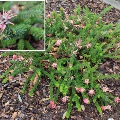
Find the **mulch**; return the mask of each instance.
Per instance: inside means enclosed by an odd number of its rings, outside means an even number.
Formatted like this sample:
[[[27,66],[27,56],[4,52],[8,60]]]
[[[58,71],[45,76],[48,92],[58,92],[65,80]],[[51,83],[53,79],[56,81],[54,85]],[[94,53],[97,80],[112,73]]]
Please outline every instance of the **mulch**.
[[[47,0],[46,9],[46,17],[49,14],[53,11],[55,11],[59,12],[59,11],[61,7],[64,8],[65,11],[68,15],[73,14],[73,10],[78,6],[79,3],[81,7],[84,8],[85,8],[86,5],[90,10],[91,11],[97,14],[101,12],[104,8],[108,7],[110,5],[108,5],[104,3],[99,0]],[[108,23],[112,22],[115,23],[120,19],[120,10],[118,10],[114,8],[113,8],[103,16],[103,20]]]
[[[49,97],[49,85],[48,80],[47,80],[43,78],[39,84],[39,86],[36,91],[33,97],[31,97],[27,94],[27,90],[24,96],[21,94],[21,90],[25,81],[25,79],[28,73],[22,73],[15,77],[13,81],[10,81],[5,84],[2,83],[2,79],[0,79],[0,119],[3,120],[61,120],[63,115],[67,109],[67,104],[62,103],[61,100],[58,100],[56,109],[51,109],[49,103],[50,102]],[[98,13],[108,5],[104,4],[105,3],[98,1],[100,0],[83,0],[81,3],[81,0],[48,0],[48,2],[46,5],[46,15],[55,10],[58,11],[61,6],[63,7],[68,14],[73,14],[72,10],[78,5],[76,4],[81,4],[83,8],[86,4],[93,12]],[[105,111],[102,116],[99,115],[94,105],[95,104],[85,105],[85,111],[78,112],[76,108],[74,106],[73,108],[70,119],[68,120],[108,120],[108,118],[112,118],[115,120],[120,120],[120,103],[112,107],[112,111]],[[101,72],[106,73],[120,73],[120,61],[117,61],[109,60],[101,64],[100,68],[99,68]],[[112,90],[113,90],[112,94],[120,97],[120,80],[109,79],[111,80],[101,81],[101,84],[105,85]],[[107,15],[104,19],[105,19],[105,21],[116,23],[120,18],[120,12],[117,10],[113,8]],[[0,56],[0,70],[0,75],[11,65],[9,62],[12,58],[12,56],[2,57]],[[117,69],[113,69],[116,67],[117,65]],[[0,55],[3,53],[1,52],[0,51]],[[28,90],[29,92],[29,87]]]

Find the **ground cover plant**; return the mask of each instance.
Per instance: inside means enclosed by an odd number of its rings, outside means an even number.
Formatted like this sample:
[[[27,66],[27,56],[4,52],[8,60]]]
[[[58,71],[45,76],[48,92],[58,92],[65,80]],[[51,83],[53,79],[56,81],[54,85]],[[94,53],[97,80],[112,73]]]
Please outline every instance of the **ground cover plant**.
[[[0,5],[0,44],[0,49],[20,50],[34,50],[39,49],[37,50],[44,49],[44,10],[44,1],[26,1],[28,2],[22,1],[10,1],[2,2],[1,0]]]
[[[13,80],[16,75],[22,72],[28,72],[31,74],[27,78],[22,91],[23,94],[32,82],[33,86],[28,94],[32,96],[37,87],[41,79],[47,79],[50,83],[50,104],[52,109],[56,108],[58,99],[65,103],[68,103],[68,108],[64,114],[63,118],[68,117],[69,119],[72,107],[76,106],[79,111],[84,110],[84,104],[94,103],[94,104],[101,115],[103,111],[112,109],[112,105],[114,105],[120,101],[120,96],[113,96],[110,91],[107,87],[103,87],[100,83],[101,80],[112,79],[119,80],[120,74],[106,74],[102,73],[99,69],[100,64],[108,59],[120,59],[119,53],[120,49],[120,23],[112,24],[107,24],[102,21],[102,17],[107,11],[111,9],[111,7],[109,7],[104,10],[99,14],[95,14],[89,11],[90,10],[86,7],[83,11],[79,5],[75,10],[73,15],[67,16],[62,8],[61,9],[60,13],[54,12],[50,14],[46,20],[46,52],[5,52],[2,56],[12,55],[12,59],[10,68],[0,77],[3,79],[3,83],[9,82]]]

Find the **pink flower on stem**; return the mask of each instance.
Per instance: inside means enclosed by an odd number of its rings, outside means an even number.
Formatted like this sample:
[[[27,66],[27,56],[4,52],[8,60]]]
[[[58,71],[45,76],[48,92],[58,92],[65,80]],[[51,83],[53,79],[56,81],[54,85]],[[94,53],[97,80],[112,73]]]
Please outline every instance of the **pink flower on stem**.
[[[11,10],[7,11],[9,12],[4,12],[4,7],[3,10],[3,14],[0,13],[0,28],[2,31],[2,33],[5,29],[7,24],[11,24],[14,25],[11,21],[10,23],[10,19],[16,16],[16,14],[11,14]]]
[[[50,101],[51,106],[53,103],[54,105],[54,101]]]
[[[2,31],[3,32],[5,30],[6,26],[6,24],[2,24],[4,23],[0,24],[0,28]]]
[[[90,90],[89,90],[88,94],[89,96],[93,96],[95,93],[96,92],[92,89]]]
[[[111,110],[112,111],[111,107],[112,106],[108,105],[106,107],[107,110]]]
[[[79,92],[79,88],[77,87],[75,87],[76,91]]]
[[[9,76],[9,81],[12,81],[13,80],[13,76]]]
[[[50,106],[52,107],[50,108],[55,109],[56,107],[56,105],[54,104]]]
[[[91,43],[90,43],[86,44],[87,49],[88,48],[91,48],[92,44],[91,46]]]
[[[113,100],[117,103],[119,103],[120,102],[120,98],[118,97],[117,97]]]
[[[62,102],[66,103],[68,100],[69,96],[66,96],[62,98]]]
[[[83,47],[81,46],[82,40],[80,38],[79,40],[75,42],[76,46],[81,49]]]
[[[56,103],[55,105],[54,101],[50,101],[50,104],[52,109],[56,108]]]
[[[89,104],[89,102],[90,102],[88,98],[84,98],[83,101],[84,103]]]
[[[72,54],[77,55],[78,50],[72,52],[74,53]]]
[[[53,63],[51,66],[54,68],[57,68],[57,63]]]
[[[60,46],[60,45],[62,42],[62,40],[57,40],[55,44],[56,46]]]
[[[106,105],[108,106],[101,106],[102,111],[108,110],[112,110],[110,105]]]
[[[46,34],[46,36],[51,37],[53,35],[51,34]]]
[[[17,55],[13,55],[13,59],[16,59],[17,57]]]
[[[89,84],[89,79],[85,79],[84,83],[87,84]]]
[[[79,92],[83,93],[85,90],[82,86],[80,89],[79,87]]]
[[[85,90],[82,86],[81,88],[75,87],[76,90],[79,94],[79,92],[83,93]]]
[[[97,26],[99,23],[99,21],[96,21]]]
[[[71,22],[69,23],[73,25],[74,21],[73,23],[73,20],[68,21]]]
[[[102,111],[105,111],[106,109],[106,107],[105,106],[101,106]]]

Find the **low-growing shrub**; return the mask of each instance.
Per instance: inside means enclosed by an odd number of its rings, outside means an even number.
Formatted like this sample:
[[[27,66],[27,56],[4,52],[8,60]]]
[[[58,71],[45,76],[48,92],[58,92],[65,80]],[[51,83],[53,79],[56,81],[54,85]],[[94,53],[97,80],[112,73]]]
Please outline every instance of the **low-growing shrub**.
[[[3,56],[8,55],[14,55],[13,58],[15,58],[11,61],[12,65],[1,77],[6,79],[3,79],[3,83],[5,83],[10,79],[14,77],[18,74],[22,72],[30,71],[32,72],[27,79],[21,92],[24,93],[29,83],[35,81],[34,86],[29,93],[29,95],[33,95],[34,92],[37,87],[42,77],[43,78],[48,80],[50,84],[50,103],[52,108],[56,108],[57,104],[56,104],[58,99],[61,99],[64,103],[68,102],[68,109],[63,115],[69,118],[72,108],[74,105],[80,112],[82,109],[81,105],[86,104],[94,103],[99,113],[102,114],[102,110],[111,109],[110,104],[116,102],[120,101],[119,97],[111,95],[107,88],[103,88],[100,83],[100,80],[110,79],[112,78],[117,80],[120,76],[119,74],[107,74],[103,75],[98,69],[100,64],[108,59],[120,59],[119,53],[120,49],[120,23],[116,23],[116,25],[112,24],[107,24],[102,21],[102,15],[108,11],[112,7],[104,9],[99,15],[90,12],[87,6],[83,11],[79,5],[75,10],[73,15],[67,16],[61,8],[60,13],[54,12],[50,14],[49,18],[46,19],[46,52],[40,52],[8,52],[4,53]],[[12,69],[13,71],[10,75],[9,72]],[[59,97],[62,96],[62,98]]]

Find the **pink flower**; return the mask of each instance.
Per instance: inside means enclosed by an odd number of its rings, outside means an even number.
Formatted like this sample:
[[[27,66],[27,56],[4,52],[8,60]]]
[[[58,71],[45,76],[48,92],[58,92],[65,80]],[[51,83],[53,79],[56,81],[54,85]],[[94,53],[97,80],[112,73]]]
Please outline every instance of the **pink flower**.
[[[87,44],[86,45],[87,48],[91,48],[91,43],[89,43]]]
[[[51,37],[53,35],[51,34],[46,34],[46,36]]]
[[[49,14],[45,17],[50,18],[51,15]]]
[[[17,55],[13,55],[13,59],[16,59],[17,57]]]
[[[77,87],[75,87],[76,91],[79,92],[79,88]]]
[[[56,108],[56,105],[54,104],[52,105],[51,106],[52,109]]]
[[[77,55],[78,50],[72,52],[74,53],[72,54]]]
[[[3,32],[5,30],[6,26],[6,24],[0,24],[0,28],[2,31]]]
[[[57,63],[53,63],[51,66],[54,68],[57,68]]]
[[[85,83],[84,81],[85,84],[89,84],[89,79],[85,79]]]
[[[56,103],[55,105],[54,101],[50,101],[50,104],[52,109],[56,108]]]
[[[92,89],[90,90],[89,90],[88,94],[89,96],[93,96],[95,93],[96,92]]]
[[[55,44],[56,46],[60,46],[60,45],[62,42],[62,40],[57,40]]]
[[[110,105],[104,106],[107,108],[105,109],[112,110]]]
[[[66,103],[68,100],[69,96],[66,96],[62,98],[62,102]]]
[[[84,103],[89,104],[89,102],[90,102],[88,98],[84,98],[83,101]]]
[[[96,20],[96,24],[99,24],[98,20],[97,22]]]
[[[102,88],[103,92],[112,92],[114,90],[110,90],[107,86],[103,87]]]
[[[82,40],[80,38],[79,40],[75,42],[76,46],[81,49],[83,47],[81,46]]]
[[[73,24],[74,23],[73,20],[68,21],[71,23],[69,24]]]
[[[76,90],[79,94],[79,92],[83,93],[85,90],[82,86],[81,88],[75,87]]]
[[[112,110],[110,105],[106,105],[108,106],[101,106],[102,111],[108,110]]]
[[[85,90],[82,86],[80,89],[79,87],[79,92],[83,93]]]
[[[10,23],[10,19],[16,16],[15,14],[11,14],[11,10],[7,11],[9,12],[4,12],[4,7],[3,10],[3,14],[0,13],[0,28],[2,31],[2,33],[5,29],[7,24],[11,24],[14,25],[11,21]]]
[[[54,101],[50,101],[51,106],[53,103],[54,105]]]
[[[105,106],[101,106],[102,111],[105,111],[106,109],[106,107]]]
[[[118,97],[117,97],[113,100],[117,103],[119,103],[120,102],[120,98]]]
[[[13,80],[13,76],[9,76],[9,81],[12,81]]]

